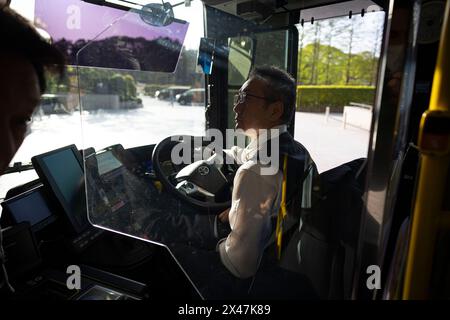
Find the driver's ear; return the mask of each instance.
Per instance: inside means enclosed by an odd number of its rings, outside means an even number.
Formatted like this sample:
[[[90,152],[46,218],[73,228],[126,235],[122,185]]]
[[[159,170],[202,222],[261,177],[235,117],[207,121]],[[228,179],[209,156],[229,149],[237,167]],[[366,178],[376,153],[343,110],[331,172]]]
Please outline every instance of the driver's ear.
[[[270,105],[271,110],[270,115],[270,120],[275,122],[281,119],[283,114],[284,108],[283,102],[281,101],[276,101]]]

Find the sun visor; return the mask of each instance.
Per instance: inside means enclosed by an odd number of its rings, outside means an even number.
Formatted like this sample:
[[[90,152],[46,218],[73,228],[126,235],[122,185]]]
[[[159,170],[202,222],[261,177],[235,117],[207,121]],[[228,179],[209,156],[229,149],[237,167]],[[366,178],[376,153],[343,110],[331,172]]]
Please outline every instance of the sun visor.
[[[37,0],[35,6],[35,21],[38,28],[42,30],[60,50],[66,54],[69,65],[161,72],[174,72],[176,68],[189,24],[182,20],[177,19],[166,25],[156,26],[149,23],[148,13],[135,8],[124,10],[91,4],[80,0]]]

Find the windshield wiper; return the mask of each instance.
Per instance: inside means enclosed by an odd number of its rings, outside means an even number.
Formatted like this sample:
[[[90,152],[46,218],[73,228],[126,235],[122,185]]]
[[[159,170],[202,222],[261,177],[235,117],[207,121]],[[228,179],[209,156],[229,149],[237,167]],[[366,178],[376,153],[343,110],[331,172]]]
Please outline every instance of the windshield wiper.
[[[34,169],[33,165],[30,163],[22,164],[22,162],[15,162],[12,167],[10,166],[5,169],[4,174],[15,173],[30,170]]]

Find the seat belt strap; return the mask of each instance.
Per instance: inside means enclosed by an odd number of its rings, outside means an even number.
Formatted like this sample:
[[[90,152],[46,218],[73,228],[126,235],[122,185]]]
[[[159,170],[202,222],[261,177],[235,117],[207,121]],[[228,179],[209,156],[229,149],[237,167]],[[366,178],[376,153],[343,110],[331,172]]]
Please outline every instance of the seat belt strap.
[[[279,261],[281,259],[282,243],[283,228],[284,220],[287,214],[286,204],[287,174],[287,162],[288,156],[286,153],[284,157],[283,168],[283,172],[282,191],[281,202],[280,207],[277,218],[276,235],[276,240],[277,256]]]

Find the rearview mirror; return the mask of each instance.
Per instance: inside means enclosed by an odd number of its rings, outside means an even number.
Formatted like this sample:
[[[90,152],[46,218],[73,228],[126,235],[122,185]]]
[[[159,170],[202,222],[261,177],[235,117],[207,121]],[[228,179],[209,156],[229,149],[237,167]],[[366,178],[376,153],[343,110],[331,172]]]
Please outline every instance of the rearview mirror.
[[[165,2],[167,3],[160,4],[154,3],[150,3],[144,6],[139,10],[141,19],[146,23],[150,25],[159,27],[164,26],[170,25],[174,20],[174,15],[171,3]]]

